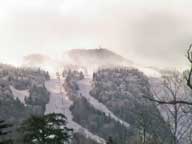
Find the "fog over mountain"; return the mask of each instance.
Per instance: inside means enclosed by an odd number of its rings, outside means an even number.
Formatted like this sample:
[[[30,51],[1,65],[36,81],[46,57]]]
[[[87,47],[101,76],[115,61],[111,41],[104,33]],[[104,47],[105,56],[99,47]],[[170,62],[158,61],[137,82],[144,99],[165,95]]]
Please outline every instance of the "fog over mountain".
[[[190,27],[192,23],[192,16],[191,11],[192,2],[187,0],[179,1],[181,0],[135,0],[134,2],[129,0],[99,0],[95,1],[83,0],[32,0],[7,0],[0,2],[0,51],[2,55],[0,60],[6,63],[11,63],[15,65],[21,65],[22,57],[34,53],[40,53],[55,57],[61,57],[63,52],[70,49],[79,49],[96,48],[100,45],[117,53],[128,59],[132,60],[143,65],[155,66],[160,67],[184,68],[186,64],[185,55],[184,53],[191,41],[192,31]]]
[[[108,144],[192,144],[192,27],[192,1],[188,0],[66,0],[0,0],[0,144]]]
[[[48,55],[38,54],[32,54],[28,55],[23,58],[22,66],[27,66],[39,68],[39,67],[50,72],[53,76],[58,71],[60,71],[64,69],[62,68],[69,69],[73,69],[73,68],[77,70],[79,68],[86,69],[86,73],[87,71],[90,75],[91,74],[101,68],[105,67],[109,68],[110,67],[119,67],[117,66],[128,67],[136,68],[138,69],[145,73],[146,75],[151,76],[159,77],[161,69],[157,67],[147,67],[125,58],[122,56],[110,50],[103,48],[100,48],[96,49],[75,49],[67,51],[66,51],[60,59],[47,56]]]
[[[75,49],[64,52],[61,58],[59,59],[60,58],[49,57],[48,55],[38,54],[32,54],[28,55],[23,58],[22,66],[40,67],[41,68],[45,69],[52,72],[55,72],[62,68],[70,65],[82,67],[92,71],[104,66],[114,66],[118,65],[129,66],[133,65],[133,62],[107,49],[100,48],[98,49]]]

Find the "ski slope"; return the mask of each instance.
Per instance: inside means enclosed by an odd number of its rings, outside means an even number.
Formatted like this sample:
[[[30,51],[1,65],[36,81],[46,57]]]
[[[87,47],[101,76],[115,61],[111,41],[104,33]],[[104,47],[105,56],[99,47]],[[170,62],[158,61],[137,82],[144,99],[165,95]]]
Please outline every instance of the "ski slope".
[[[73,128],[74,131],[85,135],[85,136],[98,142],[99,143],[104,144],[105,142],[105,140],[93,134],[86,129],[81,126],[77,123],[73,121],[73,117],[71,111],[70,112],[70,107],[73,103],[67,96],[65,93],[64,89],[61,87],[62,83],[58,80],[56,79],[52,79],[52,80],[45,82],[45,85],[48,90],[50,93],[50,100],[48,104],[46,106],[46,114],[51,113],[60,113],[64,114],[67,118],[68,122],[67,126],[71,128]]]
[[[15,99],[17,98],[25,105],[26,105],[25,101],[25,97],[29,97],[29,90],[18,90],[16,89],[12,86],[10,86],[10,88],[12,92]]]
[[[120,123],[126,127],[129,128],[129,124],[126,122],[122,120],[113,114],[105,105],[101,103],[96,99],[94,97],[90,96],[91,85],[91,81],[90,78],[86,78],[84,79],[77,82],[77,83],[79,87],[79,96],[82,96],[87,99],[88,102],[96,109],[100,111],[105,113],[106,116],[109,116],[116,121]]]

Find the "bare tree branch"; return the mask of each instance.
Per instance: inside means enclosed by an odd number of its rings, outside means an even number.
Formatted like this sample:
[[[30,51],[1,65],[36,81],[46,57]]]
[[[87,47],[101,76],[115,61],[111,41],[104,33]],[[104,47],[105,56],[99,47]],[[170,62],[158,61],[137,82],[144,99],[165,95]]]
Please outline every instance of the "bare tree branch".
[[[179,104],[192,105],[192,102],[185,101],[179,100],[175,100],[165,101],[157,100],[153,98],[144,96],[144,98],[145,98],[151,101],[155,102],[159,104],[173,104],[171,105]]]
[[[192,50],[192,45],[191,43],[188,49],[187,54],[188,61],[189,61],[191,65],[190,64],[190,69],[187,79],[187,85],[192,89],[191,77],[192,75],[192,53],[191,48]]]

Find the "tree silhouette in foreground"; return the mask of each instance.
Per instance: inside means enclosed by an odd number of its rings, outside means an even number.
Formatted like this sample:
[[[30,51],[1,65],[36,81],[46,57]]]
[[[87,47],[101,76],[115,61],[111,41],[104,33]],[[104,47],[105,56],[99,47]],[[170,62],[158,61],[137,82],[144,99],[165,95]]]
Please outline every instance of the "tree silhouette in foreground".
[[[6,129],[10,127],[11,125],[10,124],[6,124],[4,120],[0,120],[0,137],[5,136],[9,133]],[[8,139],[10,140],[6,140],[0,141],[0,144],[12,144],[13,143],[12,140]]]
[[[22,133],[23,131],[23,140],[24,144],[66,144],[70,143],[71,138],[73,130],[66,127],[66,117],[64,116],[65,115],[52,113],[44,116],[33,116],[25,121],[23,123],[20,129],[19,129]]]

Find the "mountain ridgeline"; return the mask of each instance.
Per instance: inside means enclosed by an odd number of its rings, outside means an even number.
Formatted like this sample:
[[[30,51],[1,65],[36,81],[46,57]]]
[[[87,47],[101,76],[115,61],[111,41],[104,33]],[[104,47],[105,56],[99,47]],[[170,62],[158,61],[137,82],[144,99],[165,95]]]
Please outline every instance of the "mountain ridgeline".
[[[107,49],[101,48],[99,49],[75,49],[67,51],[63,53],[61,58],[59,60],[58,56],[57,58],[53,57],[43,54],[32,54],[28,55],[23,58],[23,65],[26,66],[41,67],[47,69],[49,66],[49,69],[56,69],[57,67],[62,68],[60,67],[65,67],[65,69],[70,69],[73,65],[73,69],[78,68],[86,68],[87,71],[91,72],[96,70],[100,67],[107,66],[126,65],[132,65],[133,63],[132,61],[125,58],[120,55],[117,54],[112,51],[111,51]]]
[[[99,49],[86,49],[88,50],[77,49],[71,50],[66,53],[70,59],[78,65],[80,64],[87,66],[91,64],[94,65],[99,66],[116,65],[121,65],[119,64],[125,65],[132,64],[132,62],[131,61],[126,59],[119,55],[107,49],[101,48]]]

